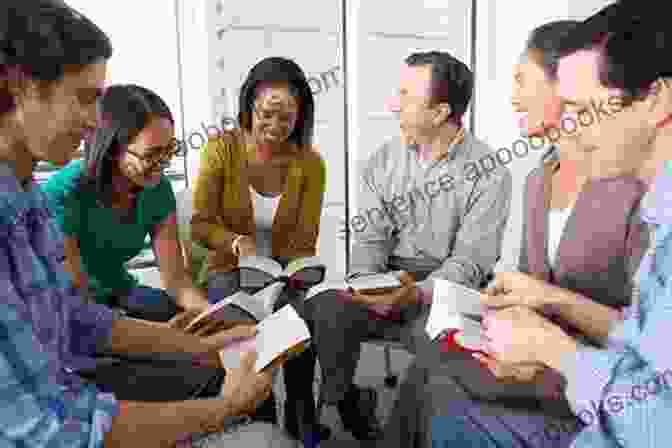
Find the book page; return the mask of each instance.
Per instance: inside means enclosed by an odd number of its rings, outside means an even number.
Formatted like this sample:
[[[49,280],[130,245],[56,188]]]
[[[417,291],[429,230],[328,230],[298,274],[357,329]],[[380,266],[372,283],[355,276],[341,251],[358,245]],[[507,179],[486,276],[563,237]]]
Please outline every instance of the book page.
[[[271,363],[277,358],[295,346],[310,339],[311,337],[309,330],[302,318],[297,313],[291,305],[287,305],[268,317],[257,325],[258,333],[256,337],[257,359],[255,366],[257,373]]]
[[[281,265],[273,259],[267,257],[255,256],[249,256],[245,257],[242,257],[239,259],[238,268],[247,268],[260,270],[267,273],[273,277],[277,277],[281,275],[283,270]]]
[[[310,267],[316,266],[320,266],[324,267],[325,265],[318,256],[313,257],[301,257],[291,261],[287,266],[284,271],[284,275],[290,276],[303,269]]]
[[[451,281],[440,279],[435,279],[434,284],[433,302],[437,300],[444,303],[453,310],[459,313],[479,316],[483,315],[485,308],[482,303],[482,295],[480,292]]]
[[[227,304],[233,304],[241,308],[251,314],[258,321],[260,321],[267,317],[272,311],[267,310],[266,305],[264,302],[265,297],[259,293],[265,290],[263,290],[253,295],[250,295],[241,291],[227,298]]]
[[[393,273],[382,273],[378,274],[366,275],[359,277],[355,277],[347,282],[352,289],[359,290],[369,290],[401,287],[401,283],[398,277]]]
[[[431,339],[435,339],[440,334],[446,330],[454,329],[463,330],[472,323],[478,326],[480,335],[480,324],[474,320],[482,316],[484,308],[481,302],[481,293],[450,281],[441,279],[435,279],[434,284],[432,302],[425,330]]]
[[[315,296],[325,291],[330,290],[347,290],[350,286],[344,281],[333,280],[323,282],[309,289],[304,299],[306,301],[311,299]]]
[[[263,308],[264,312],[264,318],[273,313],[273,308],[278,299],[285,287],[285,284],[281,282],[275,282],[263,289],[255,293],[253,297],[256,303],[260,304]],[[264,319],[258,319],[260,321]]]

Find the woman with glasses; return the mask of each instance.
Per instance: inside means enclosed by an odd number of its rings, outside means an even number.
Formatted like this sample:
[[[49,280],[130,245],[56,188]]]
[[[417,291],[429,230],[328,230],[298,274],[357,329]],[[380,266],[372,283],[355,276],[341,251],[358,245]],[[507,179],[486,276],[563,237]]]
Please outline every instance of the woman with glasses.
[[[275,364],[257,373],[254,353],[248,354],[238,368],[222,368],[219,352],[231,344],[230,334],[223,332],[200,338],[168,327],[122,316],[106,306],[83,299],[64,268],[64,240],[52,208],[33,177],[36,162],[43,161],[62,166],[69,162],[84,137],[97,126],[99,105],[112,47],[108,37],[91,21],[59,0],[25,0],[18,2],[0,2],[0,291],[0,390],[0,438],[2,446],[115,448],[119,447],[191,447],[222,446],[231,447],[272,446],[277,448],[293,445],[275,426],[259,421],[257,409],[270,395]],[[119,206],[109,213],[110,223],[103,223],[84,206],[95,189],[78,188],[61,211],[72,229],[101,225],[100,239],[108,240],[124,234],[128,215],[163,223],[169,205],[143,203],[142,193],[163,187],[152,187],[159,175],[121,155],[129,145],[134,152],[151,158],[150,148],[169,147],[172,133],[168,122],[154,125],[152,119],[163,116],[166,108],[146,90],[123,86],[107,92],[103,108],[115,114],[97,133],[95,144],[105,145],[119,138],[107,157],[89,157],[103,170],[121,171],[120,158],[128,162],[128,182],[115,175],[115,192],[120,192],[133,181],[146,188],[135,197],[136,213],[124,213]],[[98,353],[112,353],[126,357],[182,355],[183,363],[171,362],[152,371],[152,375],[139,376],[137,369],[118,367],[115,384],[93,382],[80,373],[98,366]],[[104,176],[99,185],[107,185],[113,178]],[[213,381],[197,384],[193,376]],[[111,251],[97,255],[119,257]],[[114,204],[124,203],[114,194]],[[137,238],[134,232],[128,231],[128,238]],[[120,119],[122,111],[131,118]],[[110,99],[120,106],[111,108]]]
[[[250,70],[239,95],[239,128],[224,132],[209,141],[202,150],[200,167],[194,190],[194,213],[192,219],[192,239],[210,249],[201,279],[207,279],[209,300],[215,302],[236,292],[241,286],[238,262],[240,257],[257,256],[271,257],[284,265],[296,257],[315,257],[326,178],[325,162],[313,145],[314,121],[314,98],[303,70],[293,60],[277,57],[262,59]],[[315,354],[310,348],[298,357],[287,362],[284,369],[287,397],[285,405],[286,428],[296,439],[327,438],[327,429],[316,424],[313,390]],[[302,316],[301,289],[287,288],[275,307],[290,301]],[[230,305],[230,318],[237,321],[251,318],[243,311]]]
[[[209,305],[204,292],[194,286],[190,276],[185,269],[177,235],[176,202],[170,181],[161,173],[179,149],[174,133],[174,120],[168,107],[160,97],[146,88],[134,85],[115,85],[108,88],[100,101],[100,122],[85,149],[85,160],[74,160],[52,176],[44,187],[58,221],[65,235],[66,268],[72,275],[74,284],[86,295],[96,302],[120,309],[131,317],[154,321],[168,321],[181,309],[200,312]],[[148,234],[158,263],[165,290],[142,285],[126,270],[125,263],[143,251]]]

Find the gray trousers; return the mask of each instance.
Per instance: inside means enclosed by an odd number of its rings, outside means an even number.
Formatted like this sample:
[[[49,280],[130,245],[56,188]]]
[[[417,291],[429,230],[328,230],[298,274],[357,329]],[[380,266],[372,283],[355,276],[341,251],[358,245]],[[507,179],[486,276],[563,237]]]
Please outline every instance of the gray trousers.
[[[312,328],[312,340],[322,371],[321,397],[328,404],[335,404],[344,398],[347,391],[351,387],[361,352],[361,343],[374,338],[402,342],[411,353],[415,353],[431,343],[424,330],[429,311],[429,305],[417,304],[406,306],[401,310],[401,319],[396,321],[373,318],[367,306],[344,300],[337,291],[326,291],[312,298],[304,305],[306,318]]]
[[[568,448],[578,432],[583,426],[579,419],[568,415],[551,415],[541,410],[529,401],[518,401],[508,399],[504,402],[493,402],[474,399],[460,383],[460,377],[483,368],[467,355],[455,352],[444,353],[434,344],[426,352],[418,354],[407,371],[406,379],[402,384],[390,417],[385,427],[384,437],[379,443],[379,447],[430,448],[456,447],[495,448]]]

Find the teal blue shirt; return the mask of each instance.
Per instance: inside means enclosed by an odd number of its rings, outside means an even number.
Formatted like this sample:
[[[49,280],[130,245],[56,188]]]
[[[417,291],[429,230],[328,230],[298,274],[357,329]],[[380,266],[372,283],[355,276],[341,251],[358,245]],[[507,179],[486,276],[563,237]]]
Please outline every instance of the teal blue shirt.
[[[122,221],[118,211],[101,205],[94,191],[81,191],[76,188],[84,166],[83,160],[76,160],[71,162],[52,176],[43,188],[59,224],[66,235],[78,239],[83,269],[88,276],[90,292],[99,303],[109,304],[112,296],[125,294],[138,283],[125,267],[125,263],[139,254],[144,247],[147,236],[152,234],[157,225],[176,212],[176,199],[169,181],[164,176],[157,186],[145,189],[138,194],[134,219],[128,222]]]

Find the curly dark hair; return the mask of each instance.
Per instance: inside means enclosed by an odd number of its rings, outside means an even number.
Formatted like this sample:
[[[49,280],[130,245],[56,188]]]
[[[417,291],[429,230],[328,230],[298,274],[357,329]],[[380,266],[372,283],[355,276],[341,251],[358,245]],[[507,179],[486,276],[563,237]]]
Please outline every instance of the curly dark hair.
[[[15,106],[14,96],[11,92],[10,86],[23,78],[28,78],[38,82],[42,93],[46,94],[50,85],[61,78],[67,73],[75,73],[95,62],[109,59],[112,54],[112,47],[108,36],[90,20],[60,0],[1,0],[0,5],[0,115],[12,111]]]

